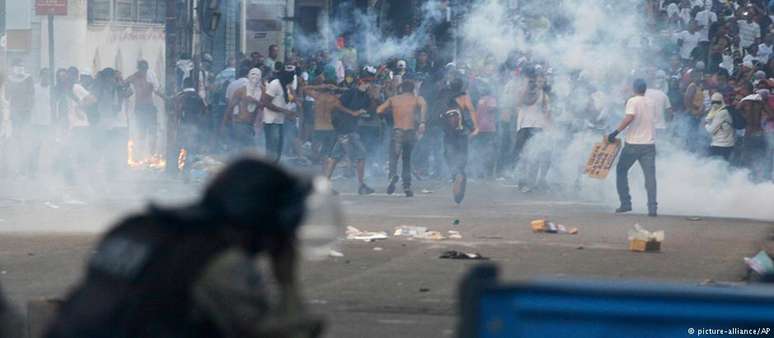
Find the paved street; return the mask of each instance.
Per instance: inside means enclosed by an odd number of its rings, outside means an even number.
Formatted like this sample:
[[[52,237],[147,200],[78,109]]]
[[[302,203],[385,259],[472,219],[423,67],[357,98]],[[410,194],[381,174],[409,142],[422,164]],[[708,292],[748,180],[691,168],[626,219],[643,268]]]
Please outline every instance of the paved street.
[[[460,240],[429,241],[392,238],[371,243],[342,240],[339,250],[344,256],[303,263],[302,274],[307,301],[314,310],[330,319],[327,337],[453,337],[456,323],[455,306],[458,279],[476,262],[438,259],[444,250],[478,252],[500,266],[504,280],[517,280],[538,277],[561,278],[598,278],[664,280],[697,283],[707,280],[738,282],[745,276],[743,257],[752,255],[764,245],[772,224],[756,221],[705,218],[690,220],[683,216],[665,216],[650,218],[636,214],[620,216],[611,214],[612,206],[590,201],[544,194],[522,194],[497,182],[471,184],[463,206],[453,206],[446,183],[419,182],[414,199],[380,194],[364,197],[353,195],[354,187],[337,180],[348,224],[363,230],[392,232],[397,225],[421,225],[439,231],[458,230],[464,237]],[[0,194],[0,281],[9,298],[20,308],[27,300],[42,297],[60,297],[80,277],[84,259],[90,252],[99,232],[129,210],[141,208],[148,197],[168,204],[191,199],[197,187],[160,178],[136,180],[117,188],[91,181],[91,188],[73,191],[51,184],[45,189],[32,189],[41,182],[9,184]],[[666,230],[666,239],[660,253],[634,253],[627,250],[627,232],[636,222],[651,230]],[[579,235],[533,234],[529,226],[529,220],[544,217],[579,229]],[[383,181],[374,186],[383,193]],[[421,193],[426,188],[433,193]]]

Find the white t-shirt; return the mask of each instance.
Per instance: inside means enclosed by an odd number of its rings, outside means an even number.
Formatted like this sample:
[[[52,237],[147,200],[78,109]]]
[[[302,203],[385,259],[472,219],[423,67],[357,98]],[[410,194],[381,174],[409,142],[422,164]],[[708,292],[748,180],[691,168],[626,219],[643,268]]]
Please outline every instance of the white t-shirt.
[[[533,105],[522,107],[519,112],[517,120],[518,129],[527,128],[546,128],[548,124],[546,113],[544,110],[545,94],[542,90],[538,95],[540,95]]]
[[[85,112],[80,106],[80,102],[91,94],[83,87],[79,84],[74,84],[72,90],[73,95],[77,98],[77,101],[70,99],[69,106],[68,116],[68,120],[70,124],[70,128],[79,127],[88,127],[89,123],[88,118]]]
[[[287,109],[288,103],[285,99],[284,92],[280,83],[279,79],[275,79],[268,84],[266,90],[266,94],[272,97],[271,103],[278,107]],[[264,108],[263,123],[268,124],[284,124],[285,115],[282,113],[273,111],[267,107]]]
[[[701,37],[701,33],[699,31],[692,33],[686,30],[681,32],[677,34],[676,39],[684,41],[680,49],[680,55],[682,59],[691,59],[691,53],[693,49],[697,47]]]
[[[739,33],[740,46],[743,48],[746,48],[753,44],[756,39],[761,37],[760,26],[755,22],[747,23],[747,20],[739,20],[737,21]]]
[[[650,102],[653,107],[654,111],[654,125],[655,129],[666,129],[666,124],[664,115],[665,111],[671,108],[671,104],[668,97],[662,90],[654,88],[648,88],[646,91],[645,96]]]
[[[653,107],[649,100],[643,96],[634,96],[627,101],[626,105],[625,114],[634,116],[634,119],[626,130],[625,142],[629,144],[655,144],[655,116]]]
[[[35,100],[31,120],[32,124],[38,125],[49,126],[52,122],[52,118],[50,102],[50,91],[51,87],[44,87],[39,84],[35,84]]]
[[[701,33],[701,37],[700,41],[709,41],[709,30],[711,25],[717,21],[717,15],[713,12],[707,9],[697,13],[695,19],[698,24],[702,26],[701,30],[699,32]]]

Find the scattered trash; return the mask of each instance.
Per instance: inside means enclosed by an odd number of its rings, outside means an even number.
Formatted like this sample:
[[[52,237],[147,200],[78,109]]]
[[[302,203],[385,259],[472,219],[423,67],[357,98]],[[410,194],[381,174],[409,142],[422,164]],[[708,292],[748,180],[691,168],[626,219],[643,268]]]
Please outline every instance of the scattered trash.
[[[531,221],[531,226],[532,230],[536,233],[540,232],[549,233],[565,233],[574,235],[578,233],[578,228],[569,228],[561,224],[556,224],[552,222],[548,222],[543,219],[539,219]]]
[[[434,240],[443,240],[447,238],[444,235],[437,231],[428,231],[426,227],[416,226],[401,225],[396,228],[394,234],[395,237],[410,237],[419,239]]]
[[[450,251],[446,251],[441,254],[439,258],[444,259],[458,259],[469,260],[467,259],[474,260],[487,260],[489,259],[483,256],[478,253],[469,253],[452,250]]]
[[[449,239],[461,239],[463,238],[459,231],[451,230],[450,229],[447,233]]]
[[[59,209],[61,207],[50,202],[44,202],[44,206],[45,205],[51,208],[55,209]]]
[[[426,227],[417,226],[401,225],[396,228],[393,235],[397,237],[402,236],[413,237],[418,238],[422,238],[427,231]]]
[[[329,255],[329,256],[334,257],[342,257],[344,256],[343,253],[334,250],[330,250]]]
[[[461,223],[459,219],[454,219],[452,223],[454,225],[459,225]]]
[[[362,240],[367,242],[371,242],[377,240],[381,240],[389,238],[385,232],[372,232],[362,231],[352,226],[348,226],[346,232],[347,239],[352,240]]]
[[[424,189],[423,190],[422,188],[421,193],[426,194],[432,194],[433,192],[432,190]]]
[[[577,250],[583,250],[584,248],[585,247],[581,245],[581,246],[576,247]]]
[[[376,251],[383,251],[383,248],[379,247],[374,247],[373,250]]]
[[[428,288],[421,288],[420,287],[419,292],[428,292],[431,290]]]
[[[687,220],[692,221],[700,221],[704,219],[700,217],[699,217],[687,217]]]
[[[774,274],[774,262],[771,258],[765,251],[762,250],[752,258],[745,257],[744,261],[750,269],[763,276],[768,275]]]
[[[628,237],[629,241],[629,247],[630,251],[645,252],[660,251],[661,243],[664,239],[664,231],[659,231],[651,232],[643,228],[639,224],[635,224],[634,229],[629,231]]]

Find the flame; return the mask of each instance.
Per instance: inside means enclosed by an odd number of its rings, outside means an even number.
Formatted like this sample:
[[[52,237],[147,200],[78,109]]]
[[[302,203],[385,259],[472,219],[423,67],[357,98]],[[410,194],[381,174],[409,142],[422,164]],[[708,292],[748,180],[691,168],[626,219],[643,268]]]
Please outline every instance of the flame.
[[[136,159],[134,152],[134,141],[130,139],[128,142],[127,147],[128,152],[127,159],[127,163],[130,168],[137,168],[164,169],[166,165],[165,161],[160,154],[154,154],[144,159]]]

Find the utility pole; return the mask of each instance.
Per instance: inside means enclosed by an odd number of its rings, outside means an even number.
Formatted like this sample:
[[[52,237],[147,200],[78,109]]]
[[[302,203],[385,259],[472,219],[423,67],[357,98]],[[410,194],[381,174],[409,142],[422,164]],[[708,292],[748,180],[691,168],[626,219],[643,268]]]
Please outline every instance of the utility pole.
[[[165,99],[166,137],[166,154],[165,159],[166,163],[165,172],[168,174],[176,174],[178,169],[177,164],[178,150],[176,139],[176,129],[173,122],[174,112],[174,106],[170,99],[175,95],[176,79],[176,66],[178,41],[177,22],[177,9],[179,0],[166,0],[165,40],[165,95],[167,99]]]

